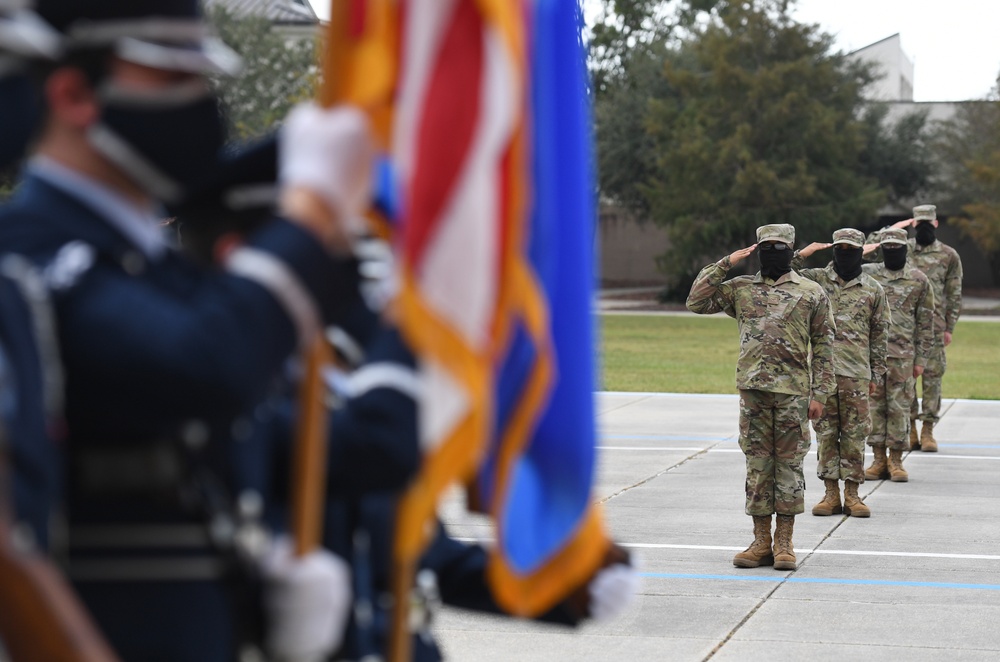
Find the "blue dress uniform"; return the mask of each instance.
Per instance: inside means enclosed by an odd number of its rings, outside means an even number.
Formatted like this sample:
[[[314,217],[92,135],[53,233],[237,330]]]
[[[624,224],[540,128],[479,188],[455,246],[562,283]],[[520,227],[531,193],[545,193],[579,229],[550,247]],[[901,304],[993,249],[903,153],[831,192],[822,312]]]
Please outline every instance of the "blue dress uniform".
[[[61,384],[47,300],[40,278],[22,257],[7,255],[0,258],[0,421],[3,451],[8,453],[11,466],[11,494],[0,494],[0,500],[12,497],[14,517],[23,539],[32,540],[40,549],[48,549],[53,521],[60,494],[60,456],[56,445],[60,419]]]
[[[11,466],[11,493],[0,494],[0,499],[13,498],[13,514],[22,531],[22,538],[29,537],[42,549],[47,549],[60,491],[60,465],[56,442],[61,429],[62,384],[49,302],[40,276],[27,260],[17,255],[2,255],[0,259],[0,421]],[[21,0],[0,0],[0,171],[7,170],[21,159],[43,116],[40,85],[31,73],[34,67],[55,57],[60,49],[60,35],[31,11],[32,3]]]
[[[417,411],[419,385],[415,371],[416,361],[396,331],[383,329],[374,334],[374,340],[365,342],[363,332],[350,334],[360,346],[368,345],[364,361],[348,378],[348,396],[334,412],[331,425],[330,454],[338,459],[330,465],[331,497],[325,513],[324,546],[351,563],[353,579],[354,606],[343,645],[332,660],[384,659],[391,625],[391,586],[392,546],[398,493],[418,466]],[[505,616],[486,583],[487,552],[481,545],[469,545],[449,537],[441,524],[422,560],[413,596],[422,624],[414,633],[413,659],[418,662],[432,662],[443,659],[430,630],[431,618],[437,603]],[[538,619],[550,623],[576,625],[582,618],[565,604],[560,604]]]
[[[262,282],[232,274],[200,269],[169,249],[146,253],[141,241],[122,232],[113,222],[114,205],[102,205],[57,169],[43,165],[30,170],[13,201],[0,215],[0,250],[22,252],[44,267],[53,293],[59,340],[66,373],[65,397],[69,458],[70,577],[114,646],[126,660],[227,660],[232,655],[234,626],[227,584],[232,568],[218,552],[213,536],[225,534],[226,524],[206,527],[206,503],[217,512],[231,474],[233,449],[206,443],[214,431],[230,428],[260,401],[299,339],[294,315],[275,282]],[[285,221],[274,221],[251,237],[245,250],[261,264],[281,267],[306,289],[313,301],[335,301],[336,268],[324,249],[308,234]]]
[[[355,605],[342,648],[332,659],[337,660],[384,659],[389,643],[392,597],[390,589],[393,532],[395,525],[396,495],[384,493],[355,500],[342,500],[328,506],[325,544],[352,564]],[[418,662],[437,662],[443,658],[431,630],[434,611],[442,603],[453,607],[501,616],[510,617],[497,603],[486,580],[488,553],[483,546],[454,540],[439,522],[436,534],[421,560],[412,598],[419,625],[413,633],[413,661]],[[542,622],[570,626],[576,626],[583,618],[564,601],[538,618]]]

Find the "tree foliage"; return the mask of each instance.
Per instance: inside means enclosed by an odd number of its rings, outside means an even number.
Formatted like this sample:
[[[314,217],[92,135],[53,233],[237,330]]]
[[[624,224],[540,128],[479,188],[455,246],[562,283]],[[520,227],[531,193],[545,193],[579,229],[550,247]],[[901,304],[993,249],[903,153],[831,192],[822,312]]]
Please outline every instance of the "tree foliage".
[[[865,147],[861,155],[860,166],[863,172],[877,181],[888,203],[900,207],[910,206],[915,200],[929,193],[933,185],[933,178],[936,172],[932,146],[933,139],[927,121],[928,111],[919,111],[906,114],[893,123],[888,120],[888,106],[882,102],[869,105],[863,116],[863,126]]]
[[[244,69],[237,77],[216,80],[233,138],[244,139],[260,136],[268,132],[285,117],[293,105],[314,95],[319,74],[315,39],[288,36],[274,30],[271,21],[261,16],[237,16],[224,6],[216,5],[209,9],[208,16],[224,42],[238,52],[244,58]]]
[[[942,164],[942,182],[945,193],[945,204],[950,208],[962,210],[963,214],[949,219],[949,224],[955,225],[967,236],[973,239],[989,258],[996,279],[1000,281],[1000,88],[995,88],[986,100],[965,103],[960,106],[953,119],[942,126],[935,139],[936,152]]]
[[[665,62],[664,77],[670,93],[652,101],[646,124],[656,154],[655,171],[644,187],[653,220],[667,227],[671,244],[660,264],[673,285],[683,287],[704,263],[754,242],[754,228],[767,223],[792,223],[802,241],[824,239],[834,228],[853,225],[872,216],[884,198],[876,183],[858,168],[866,142],[860,115],[863,87],[871,81],[871,73],[840,54],[831,54],[831,37],[818,33],[816,27],[796,24],[787,16],[785,3],[773,2],[729,3],[708,25],[683,42],[682,56]]]
[[[661,74],[664,61],[676,55],[670,44],[677,30],[689,28],[701,14],[710,10],[723,0],[604,0],[600,14],[591,29],[589,64],[593,79],[595,127],[601,194],[642,217],[649,211],[640,186],[652,177],[654,161],[653,143],[645,130],[645,119],[650,99],[667,94],[668,87]]]

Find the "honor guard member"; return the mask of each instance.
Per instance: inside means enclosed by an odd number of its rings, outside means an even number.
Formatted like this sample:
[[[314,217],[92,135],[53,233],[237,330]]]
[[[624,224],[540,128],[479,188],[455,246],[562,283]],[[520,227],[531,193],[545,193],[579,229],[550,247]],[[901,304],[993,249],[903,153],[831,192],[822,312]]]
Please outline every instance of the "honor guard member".
[[[234,522],[255,515],[260,499],[237,499],[231,490],[233,446],[244,436],[236,418],[257,404],[294,349],[315,336],[328,303],[338,298],[334,254],[344,242],[340,221],[353,215],[368,196],[370,140],[359,111],[306,107],[285,126],[292,136],[282,157],[284,219],[271,221],[228,257],[225,270],[204,270],[176,253],[163,241],[158,203],[180,196],[210,170],[223,139],[218,108],[205,75],[233,72],[239,60],[208,34],[197,3],[190,0],[110,0],[89,3],[43,0],[37,11],[66,37],[65,50],[44,77],[45,122],[24,180],[0,219],[0,250],[22,252],[44,268],[57,316],[57,335],[64,365],[68,463],[69,574],[121,657],[130,660],[229,660],[241,639],[233,596],[237,564],[232,563]],[[233,444],[208,443],[213,429],[232,429]]]
[[[59,464],[53,437],[59,433],[62,401],[61,368],[58,361],[48,297],[37,270],[23,257],[8,254],[0,257],[0,424],[10,462],[12,467],[13,511],[22,539],[47,550],[59,493]],[[23,0],[0,0],[0,172],[8,171],[22,159],[29,142],[38,130],[42,108],[40,87],[31,69],[58,56],[60,45],[59,33],[42,21]]]
[[[61,493],[60,442],[62,387],[49,301],[42,279],[29,260],[13,254],[0,255],[0,588],[0,659],[33,660],[66,659],[71,656],[111,659],[111,653],[45,552],[62,552],[58,512]],[[32,68],[58,55],[59,35],[36,16],[26,1],[0,0],[0,173],[13,172],[40,123],[41,92]]]
[[[869,398],[885,378],[889,313],[884,291],[877,281],[861,271],[865,235],[857,229],[844,228],[834,232],[832,244],[814,242],[797,252],[792,263],[798,274],[821,285],[830,300],[835,320],[834,361],[837,389],[827,400],[823,416],[814,422],[818,445],[817,475],[825,484],[825,496],[812,510],[812,515],[823,516],[843,513],[856,517],[869,517],[872,511],[858,496],[858,485],[864,482],[864,448],[871,430]],[[815,252],[833,246],[833,262],[825,268],[809,269],[800,268],[801,262]],[[844,481],[843,506],[840,497],[839,481]]]
[[[378,239],[364,238],[354,244],[363,297],[354,300],[325,332],[338,357],[338,368],[326,370],[331,410],[327,484],[330,497],[325,512],[324,545],[351,564],[353,606],[342,645],[332,657],[337,660],[383,659],[388,645],[392,597],[390,579],[396,499],[418,468],[417,404],[419,382],[414,358],[398,332],[379,318],[392,294],[393,269],[389,247]],[[274,186],[276,140],[268,137],[222,161],[212,182],[175,210],[181,245],[207,263],[221,258],[264,220]],[[455,541],[440,526],[421,562],[421,570],[411,595],[413,619],[413,659],[424,662],[442,659],[431,629],[434,612],[440,603],[504,616],[486,582],[487,552],[482,546]],[[627,606],[634,591],[635,572],[624,568],[629,555],[615,546],[607,559],[609,574],[601,574],[540,619],[560,624],[574,624],[586,617],[612,617]],[[286,397],[270,422],[270,433],[279,451],[272,462],[277,494],[287,493],[288,462],[295,411],[294,397]],[[273,524],[279,529],[285,526],[280,515]]]
[[[724,312],[738,321],[741,343],[736,375],[740,398],[740,446],[746,456],[746,513],[754,518],[754,540],[748,549],[736,555],[732,563],[740,568],[772,564],[779,570],[796,569],[792,538],[795,515],[803,513],[805,484],[802,464],[812,441],[807,421],[820,418],[828,398],[837,391],[833,367],[834,326],[829,300],[822,287],[790,270],[795,229],[786,223],[758,227],[756,244],[737,251],[699,272],[687,300],[687,309],[700,314]],[[757,250],[761,269],[755,276],[741,276],[725,281],[729,270]],[[772,551],[771,516],[778,513]]]
[[[50,61],[58,55],[61,45],[59,33],[46,24],[37,14],[31,11],[27,0],[0,0],[0,173],[5,172],[22,159],[32,138],[36,135],[43,115],[42,92],[38,81],[32,70],[42,62]]]
[[[927,276],[907,262],[907,232],[900,228],[890,228],[880,232],[880,248],[884,262],[864,264],[863,270],[880,283],[885,292],[891,317],[887,349],[887,370],[885,382],[877,388],[872,399],[872,433],[868,442],[873,448],[874,462],[866,471],[866,479],[877,480],[888,478],[894,482],[908,482],[908,474],[903,467],[902,456],[907,447],[908,428],[911,424],[909,410],[915,386],[915,378],[921,374],[933,349],[933,325],[934,303],[932,291]]]
[[[937,452],[938,446],[933,434],[933,428],[940,418],[942,380],[946,367],[946,347],[951,343],[954,330],[961,313],[963,267],[957,251],[936,238],[936,230],[939,225],[935,205],[919,205],[913,208],[913,218],[893,224],[893,228],[915,227],[915,237],[908,239],[908,261],[928,277],[934,297],[934,345],[922,375],[922,411],[915,391],[910,410],[911,423],[909,437],[911,450],[921,450],[925,452]],[[918,436],[916,422],[918,418],[922,421],[922,428]]]
[[[382,281],[392,266],[385,263],[390,249],[383,242],[368,238],[354,241],[354,257],[340,261],[339,277],[354,284],[349,292],[332,303],[332,322],[324,333],[337,355],[339,368],[329,367],[325,374],[331,390],[329,402],[338,404],[331,411],[327,482],[328,490],[334,497],[358,497],[368,492],[401,489],[414,476],[419,462],[416,434],[416,389],[415,360],[396,330],[379,319],[387,298]],[[270,218],[277,199],[277,135],[254,142],[220,161],[212,179],[172,210],[183,250],[205,264],[222,261]],[[283,394],[270,400],[270,415],[264,424],[271,455],[264,465],[279,488],[272,490],[277,498],[288,493],[289,462],[297,409],[298,386],[289,377]]]
[[[330,450],[341,459],[339,471],[331,465],[331,482],[338,482],[341,496],[327,503],[324,545],[351,563],[354,603],[343,645],[332,660],[386,660],[390,637],[393,594],[390,590],[397,501],[406,481],[400,480],[400,458],[411,457],[418,447],[416,401],[419,396],[415,360],[396,332],[384,327],[371,333],[372,326],[358,323],[364,315],[359,314],[353,323],[330,336],[343,355],[361,357],[360,365],[347,360],[348,372],[339,380],[332,381],[336,405],[332,417]],[[443,659],[432,629],[435,614],[441,604],[511,618],[498,604],[487,581],[488,551],[481,545],[454,540],[440,523],[422,558],[409,599],[411,607],[412,659],[416,662],[436,662]],[[638,579],[627,552],[617,545],[611,545],[603,564],[593,577],[536,620],[573,626],[588,618],[607,620],[623,612],[632,601]],[[371,474],[381,470],[385,475],[377,482]],[[373,485],[382,485],[381,490],[372,492]]]

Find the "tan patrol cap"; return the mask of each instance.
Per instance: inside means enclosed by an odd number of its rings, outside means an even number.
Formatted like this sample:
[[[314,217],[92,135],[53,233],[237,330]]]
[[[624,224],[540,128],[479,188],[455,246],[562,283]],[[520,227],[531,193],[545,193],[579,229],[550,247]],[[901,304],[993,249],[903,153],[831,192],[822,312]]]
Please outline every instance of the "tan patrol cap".
[[[917,221],[931,221],[936,220],[936,205],[919,205],[912,208],[913,218]]]
[[[789,224],[769,224],[758,228],[756,234],[758,243],[766,241],[778,241],[790,245],[794,245],[795,231],[793,226]]]
[[[908,239],[906,231],[900,228],[888,228],[881,231],[880,238],[880,244],[898,244],[907,245]]]
[[[863,247],[865,238],[863,233],[858,230],[850,228],[837,229],[833,234],[833,244],[844,244],[856,247]]]

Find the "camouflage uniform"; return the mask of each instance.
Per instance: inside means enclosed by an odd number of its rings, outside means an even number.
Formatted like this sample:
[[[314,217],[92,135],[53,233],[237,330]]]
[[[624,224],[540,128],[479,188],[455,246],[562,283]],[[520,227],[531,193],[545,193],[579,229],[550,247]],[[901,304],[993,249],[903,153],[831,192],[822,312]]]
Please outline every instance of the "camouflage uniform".
[[[869,445],[885,445],[892,449],[906,450],[910,423],[909,410],[915,383],[913,372],[914,365],[925,366],[933,345],[933,294],[927,277],[908,263],[898,271],[889,270],[881,263],[864,265],[864,271],[880,283],[885,291],[891,316],[887,352],[887,374],[885,383],[877,387],[871,408],[872,428]],[[901,236],[906,237],[903,230],[892,230]]]
[[[885,292],[876,280],[864,273],[845,283],[831,265],[820,269],[797,269],[800,275],[821,285],[826,292],[831,303],[835,321],[834,366],[837,388],[828,400],[822,417],[814,423],[818,444],[818,460],[817,475],[822,479],[864,482],[864,444],[872,430],[869,412],[869,384],[882,385],[885,376],[889,315]],[[861,248],[865,236],[858,230],[842,229],[834,233],[834,243],[847,243]],[[797,255],[792,268],[797,268],[802,261]]]
[[[804,512],[804,479],[802,463],[811,442],[808,427],[808,407],[810,398],[824,404],[835,389],[833,366],[833,322],[828,299],[822,288],[792,271],[774,280],[761,276],[739,276],[723,283],[732,264],[728,257],[705,267],[695,279],[686,306],[693,312],[701,314],[724,312],[738,321],[741,342],[736,374],[737,386],[740,391],[740,445],[746,456],[746,513],[753,516],[792,515]],[[775,230],[788,245],[794,241],[794,230],[790,225],[765,226],[758,231],[759,241],[766,241],[760,231]]]
[[[934,297],[934,345],[921,376],[923,389],[923,411],[919,415],[920,420],[934,425],[939,419],[942,380],[946,367],[944,332],[952,333],[961,313],[963,268],[959,255],[953,248],[936,239],[933,243],[924,247],[911,238],[909,242],[908,262],[925,274],[930,282]],[[928,218],[936,218],[936,209],[929,205],[914,208],[914,217],[919,220],[925,213]],[[910,406],[911,419],[916,419],[920,410],[915,393]]]
[[[907,240],[908,248],[908,263],[922,272],[928,277],[934,297],[934,339],[932,351],[926,358],[925,370],[921,377],[923,388],[923,413],[918,416],[921,420],[934,424],[939,420],[942,378],[946,368],[946,359],[943,335],[945,331],[952,334],[961,312],[963,270],[960,257],[954,249],[938,240],[927,246],[920,246],[913,237]],[[914,218],[920,217],[927,213],[929,218],[936,218],[936,209],[931,205],[914,207]],[[920,408],[915,392],[908,408],[911,419],[917,419]],[[877,243],[881,236],[881,230],[869,235],[868,243]]]

